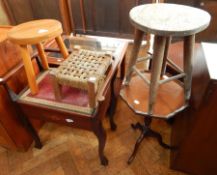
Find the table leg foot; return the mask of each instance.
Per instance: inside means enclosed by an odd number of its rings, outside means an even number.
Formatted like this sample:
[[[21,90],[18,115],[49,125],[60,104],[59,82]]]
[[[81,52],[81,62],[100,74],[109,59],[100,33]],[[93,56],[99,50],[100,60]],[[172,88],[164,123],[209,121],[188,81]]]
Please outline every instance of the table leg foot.
[[[175,147],[169,145],[163,142],[163,139],[160,133],[157,132],[152,130],[153,129],[149,129],[148,135],[149,137],[153,137],[157,139],[157,140],[160,145],[161,146],[166,149],[174,149]]]
[[[22,115],[22,118],[25,124],[26,128],[30,133],[32,137],[35,142],[35,148],[41,149],[43,146],[37,132],[29,121],[25,116],[23,116],[25,114],[20,114]]]
[[[96,136],[97,136],[99,144],[98,148],[99,156],[101,163],[101,164],[105,166],[108,165],[108,161],[105,155],[104,154],[104,150],[106,139],[106,133],[104,129],[101,121],[95,121],[93,125],[93,131]]]
[[[38,149],[41,149],[43,146],[41,142],[35,142],[35,146],[34,147]]]
[[[108,164],[108,159],[104,156],[103,155],[100,159],[102,165],[107,166]]]
[[[139,147],[144,138],[145,138],[146,134],[146,130],[143,130],[143,132],[141,132],[141,134],[137,140],[135,145],[134,148],[133,152],[129,158],[127,162],[129,164],[131,164],[135,157]]]

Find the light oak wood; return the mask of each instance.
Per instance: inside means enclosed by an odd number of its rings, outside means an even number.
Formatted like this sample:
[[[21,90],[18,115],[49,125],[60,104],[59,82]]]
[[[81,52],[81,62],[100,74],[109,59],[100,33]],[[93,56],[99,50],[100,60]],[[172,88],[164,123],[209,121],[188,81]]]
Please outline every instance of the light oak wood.
[[[42,63],[43,68],[46,70],[50,69],[49,68],[49,67],[46,55],[45,54],[43,46],[41,43],[40,43],[36,44],[36,45],[38,52],[39,55]]]
[[[62,26],[60,22],[56,20],[49,19],[45,19],[43,20],[36,20],[24,23],[21,24],[14,27],[10,30],[8,34],[8,38],[13,42],[17,44],[23,45],[28,44],[36,44],[40,42],[44,41],[48,39],[54,38],[62,34]]]
[[[28,76],[28,81],[32,94],[36,94],[38,91],[38,89],[36,81],[36,77],[31,64],[30,56],[27,56],[29,53],[23,48],[30,44],[35,44],[37,48],[43,67],[46,71],[49,67],[46,55],[45,56],[43,45],[40,43],[46,40],[55,38],[55,39],[64,58],[66,59],[69,55],[66,47],[61,37],[62,30],[62,26],[60,22],[56,20],[49,19],[45,19],[43,20],[36,20],[24,23],[16,26],[11,29],[8,33],[8,37],[13,43],[21,45],[21,50],[26,72],[27,78]]]
[[[62,54],[64,59],[66,59],[67,58],[69,54],[67,49],[65,45],[61,36],[57,36],[55,39]]]
[[[29,86],[31,90],[31,92],[33,95],[37,93],[38,91],[38,87],[36,83],[36,77],[33,67],[31,60],[31,58],[28,51],[27,45],[21,45],[20,48],[21,54],[23,61],[27,77]]]

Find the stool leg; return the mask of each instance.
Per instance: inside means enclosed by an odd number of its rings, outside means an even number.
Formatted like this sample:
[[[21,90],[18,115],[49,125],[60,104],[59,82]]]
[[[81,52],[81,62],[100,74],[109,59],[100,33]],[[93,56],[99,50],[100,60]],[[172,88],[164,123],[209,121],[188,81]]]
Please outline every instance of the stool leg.
[[[168,56],[169,48],[172,38],[173,37],[167,37],[166,41],[166,45],[165,48],[163,61],[161,75],[162,77],[165,73],[166,69],[166,64]]]
[[[184,39],[184,71],[186,74],[186,76],[184,80],[184,85],[185,99],[185,103],[187,104],[190,98],[191,93],[191,89],[192,73],[192,65],[194,50],[195,39],[195,35],[190,35],[192,36],[186,36]]]
[[[55,73],[54,75],[51,71],[50,75],[51,75],[53,90],[54,90],[54,94],[55,98],[57,101],[61,101],[62,97],[62,91],[61,93],[62,87],[58,82],[56,78]]]
[[[159,86],[158,81],[159,81],[162,68],[163,59],[165,47],[166,41],[166,37],[160,36],[155,36],[154,44],[154,48],[153,61],[151,71],[151,77],[150,84],[149,95],[148,114],[151,115],[153,111],[153,106],[154,106],[157,93],[158,87]]]
[[[35,74],[31,60],[31,58],[28,51],[27,46],[28,45],[22,45],[20,46],[21,54],[23,61],[25,69],[26,74],[27,76],[28,82],[31,92],[33,95],[37,93],[38,91],[38,87],[36,82],[36,78]]]
[[[129,82],[131,77],[131,75],[133,71],[132,67],[135,65],[139,51],[143,36],[144,32],[137,29],[135,31],[135,36],[133,48],[131,52],[130,59],[126,75],[125,83],[126,85],[130,83]]]
[[[45,54],[43,46],[41,43],[37,43],[39,44],[36,44],[37,49],[42,63],[43,68],[46,70],[50,69],[49,68],[49,67],[46,55]]]
[[[147,57],[149,57],[152,52],[153,41],[152,38],[153,38],[151,34],[147,34],[146,37],[146,43],[145,45],[140,47],[140,48],[142,47],[144,48],[142,48],[145,54],[142,56]],[[144,61],[143,61],[139,64],[141,64],[141,69],[142,67],[141,71],[145,71],[149,69],[150,65],[150,60],[146,60]]]
[[[93,81],[89,79],[88,82],[88,93],[89,105],[91,108],[95,108],[96,106],[96,99],[95,86],[94,81],[96,80],[93,80]]]
[[[66,59],[67,58],[69,54],[67,49],[63,41],[61,36],[59,36],[55,38],[56,41],[62,54],[64,59]]]

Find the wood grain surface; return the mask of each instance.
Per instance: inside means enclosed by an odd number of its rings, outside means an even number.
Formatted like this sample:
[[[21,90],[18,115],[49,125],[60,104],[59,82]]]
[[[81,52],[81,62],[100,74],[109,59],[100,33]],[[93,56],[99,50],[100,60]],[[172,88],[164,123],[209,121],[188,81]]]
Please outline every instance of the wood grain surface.
[[[30,44],[35,44],[45,40],[59,36],[62,32],[62,26],[60,22],[56,20],[46,19],[42,20],[34,20],[29,22],[23,23],[11,29],[8,34],[8,38],[12,41],[17,44],[23,45]]]

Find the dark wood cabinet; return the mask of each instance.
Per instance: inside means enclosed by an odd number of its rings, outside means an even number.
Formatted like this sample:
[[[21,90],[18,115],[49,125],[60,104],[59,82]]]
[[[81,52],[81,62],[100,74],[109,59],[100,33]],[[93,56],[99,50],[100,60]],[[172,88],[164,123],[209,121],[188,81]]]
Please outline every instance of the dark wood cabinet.
[[[10,27],[0,27],[0,69],[0,125],[0,145],[10,149],[17,150],[26,150],[30,146],[32,142],[32,138],[31,136],[24,127],[18,117],[13,104],[6,91],[2,84],[3,82],[8,76],[12,70],[17,66],[21,65],[19,71],[10,78],[7,82],[8,86],[12,89],[17,93],[18,93],[27,85],[27,81],[23,66],[21,64],[21,59],[18,47],[7,40],[7,33]],[[40,122],[31,120],[36,127],[40,126]],[[36,62],[34,61],[36,66]]]
[[[210,25],[207,29],[199,34],[197,39],[199,40],[208,41],[215,41],[216,43],[217,39],[217,1],[213,0],[201,0],[200,2],[199,0],[198,7],[207,11],[211,14],[212,17]]]
[[[197,4],[195,3],[199,0],[187,0],[189,1],[181,0],[165,0],[166,3],[172,3],[185,5],[194,6]]]
[[[217,74],[215,66],[215,59],[216,55],[214,55],[207,57],[201,44],[197,44],[196,49],[193,70],[192,89],[192,93],[190,105],[189,109],[177,115],[174,122],[172,126],[172,133],[171,137],[172,145],[176,145],[177,149],[173,150],[171,153],[171,168],[182,171],[197,175],[217,175],[217,168],[216,164],[217,160],[217,135],[216,131],[217,123],[217,109],[216,105],[217,101]],[[171,50],[180,51],[182,50],[182,43],[176,43],[171,46]],[[170,55],[174,60],[177,63],[182,67],[182,63],[178,62],[182,55],[178,55],[174,53]],[[215,53],[217,49],[212,49],[213,53]]]

